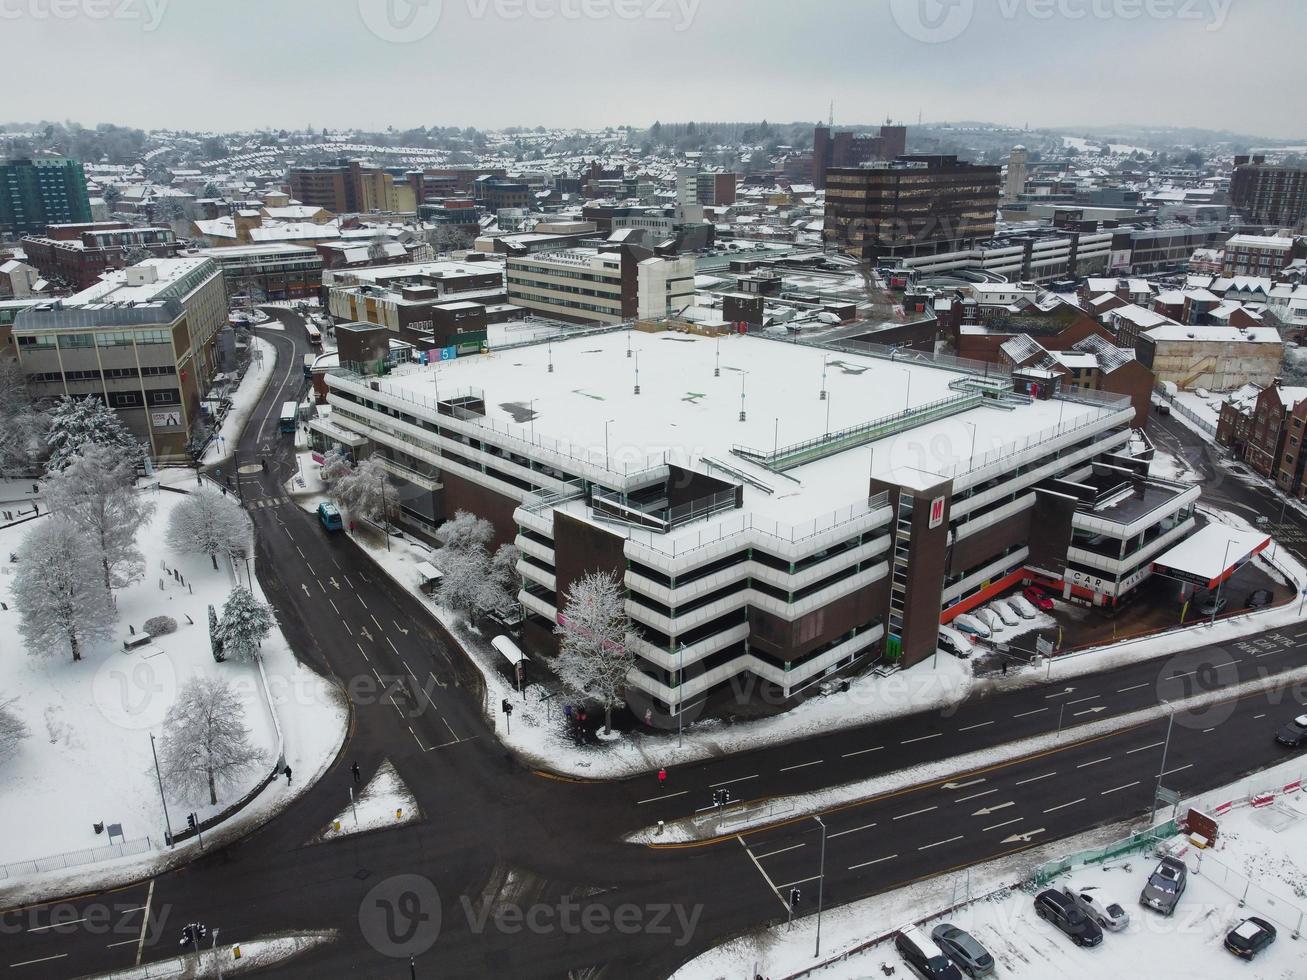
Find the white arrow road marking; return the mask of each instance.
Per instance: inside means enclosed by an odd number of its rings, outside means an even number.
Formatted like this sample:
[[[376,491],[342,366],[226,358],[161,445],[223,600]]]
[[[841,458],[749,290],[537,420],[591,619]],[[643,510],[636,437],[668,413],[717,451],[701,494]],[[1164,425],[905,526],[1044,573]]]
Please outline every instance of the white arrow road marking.
[[[1004,839],[1001,843],[1028,842],[1034,836],[1045,832],[1045,828],[1040,828],[1017,834],[1015,834]]]
[[[1015,805],[1014,800],[994,806],[983,808],[973,813],[972,816],[988,815]]]
[[[396,626],[400,631],[403,635],[408,635],[410,631],[409,629],[402,626],[397,622],[399,621],[394,621]]]
[[[942,788],[948,790],[960,789],[983,783],[987,780],[984,777],[965,782],[960,783],[956,782],[950,782],[942,784]]]
[[[301,587],[306,595],[307,596],[311,594],[308,588],[307,584],[302,583]]]
[[[336,579],[335,580],[334,575],[329,581],[331,585],[332,585],[334,589],[339,590],[340,586]]]
[[[1103,712],[1106,708],[1100,705],[1089,709],[1073,713],[1073,717],[1077,717],[1088,714]]]
[[[371,641],[373,640],[373,637],[370,633],[366,627],[362,627],[360,632],[362,636]]]

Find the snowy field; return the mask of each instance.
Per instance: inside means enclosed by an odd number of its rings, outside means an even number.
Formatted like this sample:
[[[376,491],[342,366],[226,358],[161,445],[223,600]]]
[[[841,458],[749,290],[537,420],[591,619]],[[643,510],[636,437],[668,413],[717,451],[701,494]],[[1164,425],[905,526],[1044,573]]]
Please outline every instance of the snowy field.
[[[150,733],[159,736],[166,711],[180,688],[194,676],[219,676],[231,682],[241,697],[253,742],[264,753],[264,763],[244,776],[240,785],[219,793],[219,806],[169,795],[167,802],[172,827],[182,829],[189,811],[203,819],[233,802],[260,781],[276,761],[278,736],[257,665],[212,660],[207,629],[207,606],[220,607],[246,569],[214,571],[208,555],[175,555],[163,542],[169,514],[183,496],[145,486],[157,510],[136,541],[147,562],[145,579],[118,592],[117,639],[90,649],[78,664],[70,656],[32,657],[23,649],[18,632],[19,617],[9,594],[16,566],[6,562],[0,575],[0,597],[10,608],[0,613],[0,699],[16,698],[13,707],[31,731],[12,758],[0,766],[0,864],[104,845],[107,834],[94,832],[94,823],[120,823],[128,841],[149,836],[155,849],[163,849],[164,821],[151,751]],[[292,792],[279,778],[260,796],[258,809],[266,815],[285,803],[332,760],[343,737],[348,711],[335,687],[299,664],[276,628],[261,647],[273,702],[284,738],[286,758],[298,780]],[[160,614],[176,619],[177,630],[129,653],[121,648],[130,623],[139,633],[145,620]],[[14,551],[34,522],[0,530],[0,554]],[[163,471],[183,486],[195,487],[190,471]]]
[[[1146,852],[1075,870],[1051,882],[1049,887],[1090,884],[1107,891],[1131,916],[1124,931],[1107,934],[1099,948],[1081,949],[1033,912],[1034,889],[1014,888],[1043,862],[1126,837],[1135,827],[1116,825],[970,869],[966,875],[943,875],[825,912],[822,924],[822,959],[814,959],[815,916],[808,915],[788,931],[784,926],[746,936],[699,956],[676,973],[677,980],[711,980],[760,975],[781,977],[834,960],[811,975],[826,980],[885,975],[883,965],[894,966],[893,976],[913,976],[888,940],[840,961],[840,954],[876,940],[912,923],[923,923],[926,932],[947,921],[973,934],[997,958],[997,977],[1021,980],[1136,978],[1154,980],[1241,977],[1245,980],[1298,980],[1307,975],[1307,941],[1291,939],[1300,910],[1307,910],[1307,800],[1299,791],[1264,809],[1238,808],[1221,818],[1218,845],[1204,853],[1191,848],[1183,857],[1190,870],[1189,883],[1175,915],[1169,919],[1140,908],[1137,897],[1158,858]],[[1278,928],[1278,940],[1252,963],[1242,963],[1222,948],[1225,933],[1249,915],[1261,915]],[[1201,796],[1194,802],[1209,811],[1215,803],[1299,777],[1303,767],[1297,760]],[[1248,906],[1238,907],[1247,884]],[[947,915],[942,911],[967,902]]]

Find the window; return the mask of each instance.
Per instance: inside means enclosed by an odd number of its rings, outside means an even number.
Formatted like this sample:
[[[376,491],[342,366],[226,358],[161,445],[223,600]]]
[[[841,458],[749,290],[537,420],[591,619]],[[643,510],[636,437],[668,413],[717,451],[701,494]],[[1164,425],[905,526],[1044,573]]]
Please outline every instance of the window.
[[[86,348],[94,346],[94,334],[60,334],[58,340],[60,349],[71,349]]]
[[[135,408],[142,407],[143,403],[141,393],[134,391],[126,392],[111,392],[109,395],[109,403],[112,408]]]
[[[164,389],[149,392],[149,402],[153,405],[163,405],[178,404],[180,400],[178,389]]]

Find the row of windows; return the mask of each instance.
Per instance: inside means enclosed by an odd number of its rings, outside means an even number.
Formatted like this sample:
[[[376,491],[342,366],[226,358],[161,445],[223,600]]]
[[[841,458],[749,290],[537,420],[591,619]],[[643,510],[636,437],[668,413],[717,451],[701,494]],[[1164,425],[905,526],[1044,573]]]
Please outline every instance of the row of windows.
[[[176,368],[172,365],[159,366],[134,367],[120,368],[76,370],[64,372],[33,372],[26,376],[28,381],[34,383],[57,383],[65,381],[74,382],[105,379],[110,380],[136,379],[142,377],[160,377],[176,375]]]

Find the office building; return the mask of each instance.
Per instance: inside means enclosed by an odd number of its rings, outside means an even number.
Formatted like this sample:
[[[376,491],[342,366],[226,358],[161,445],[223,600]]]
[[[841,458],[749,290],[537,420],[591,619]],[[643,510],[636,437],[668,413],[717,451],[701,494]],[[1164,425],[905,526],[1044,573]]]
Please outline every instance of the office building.
[[[92,215],[82,164],[76,160],[60,157],[30,159],[18,158],[0,161],[0,239],[14,240],[27,235],[43,233],[48,225],[92,222]]]
[[[827,187],[826,172],[833,168],[857,167],[869,162],[892,160],[906,153],[906,126],[887,124],[879,127],[878,134],[860,134],[850,130],[832,130],[831,126],[817,125],[814,130],[814,142],[811,169],[811,180],[816,190]]]
[[[1258,225],[1301,230],[1307,220],[1307,167],[1266,164],[1264,156],[1236,156],[1230,182],[1230,201],[1232,206],[1243,214],[1248,221]]]
[[[548,317],[586,323],[615,323],[634,318],[659,318],[678,313],[694,304],[694,258],[663,258],[640,246],[620,245],[614,248],[573,248],[509,257],[506,270],[509,302]]]
[[[118,221],[85,225],[52,225],[47,227],[45,235],[24,237],[22,246],[30,263],[47,279],[65,284],[69,288],[79,290],[89,288],[107,271],[124,268],[131,262],[146,257],[168,257],[177,253],[181,247],[172,229],[162,227],[134,227]]]

